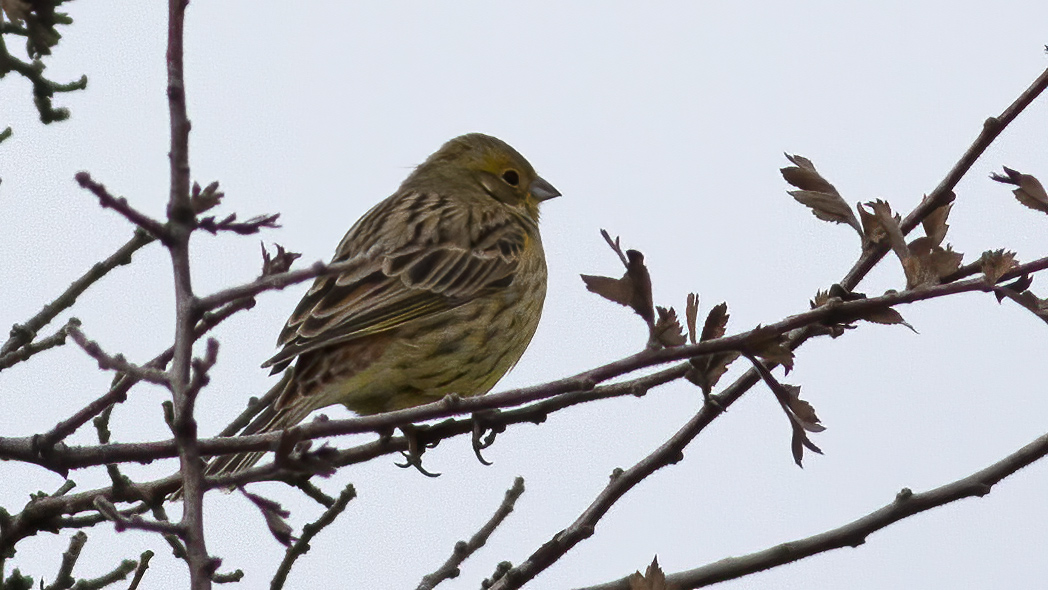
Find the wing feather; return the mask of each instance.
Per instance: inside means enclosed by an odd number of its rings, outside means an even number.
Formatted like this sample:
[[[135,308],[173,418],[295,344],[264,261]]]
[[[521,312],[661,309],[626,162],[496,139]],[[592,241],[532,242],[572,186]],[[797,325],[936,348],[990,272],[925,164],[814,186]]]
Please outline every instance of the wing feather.
[[[505,286],[511,282],[519,265],[519,255],[529,237],[527,226],[495,206],[479,212],[471,205],[429,194],[411,193],[390,197],[367,214],[346,234],[333,261],[356,260],[361,264],[337,276],[318,278],[296,308],[279,337],[282,350],[262,366],[274,366],[274,373],[283,370],[300,354],[400,327],[407,323],[448,311]],[[440,215],[424,215],[438,206],[442,208]]]

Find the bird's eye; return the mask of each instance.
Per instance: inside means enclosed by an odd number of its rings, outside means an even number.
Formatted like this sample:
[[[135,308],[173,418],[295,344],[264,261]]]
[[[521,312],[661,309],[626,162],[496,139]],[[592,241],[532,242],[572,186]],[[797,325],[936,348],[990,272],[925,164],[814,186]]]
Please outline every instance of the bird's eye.
[[[508,184],[512,186],[518,186],[520,180],[519,178],[519,174],[516,170],[510,169],[505,171],[502,175],[502,179]]]

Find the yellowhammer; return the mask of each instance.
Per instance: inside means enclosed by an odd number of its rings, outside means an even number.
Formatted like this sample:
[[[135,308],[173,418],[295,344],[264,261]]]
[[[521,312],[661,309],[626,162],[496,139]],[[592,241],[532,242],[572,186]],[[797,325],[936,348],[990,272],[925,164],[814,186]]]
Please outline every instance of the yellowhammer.
[[[275,387],[280,394],[242,433],[268,432],[295,426],[314,410],[339,403],[362,416],[436,401],[447,395],[474,396],[486,393],[519,360],[536,330],[545,298],[547,271],[538,227],[540,202],[560,195],[516,150],[497,138],[473,132],[449,141],[413,171],[394,194],[375,206],[354,224],[339,244],[332,262],[352,261],[351,270],[316,279],[278,337],[282,350],[263,365],[285,375]],[[210,474],[238,472],[253,465],[264,453],[250,453],[218,460],[207,469]]]

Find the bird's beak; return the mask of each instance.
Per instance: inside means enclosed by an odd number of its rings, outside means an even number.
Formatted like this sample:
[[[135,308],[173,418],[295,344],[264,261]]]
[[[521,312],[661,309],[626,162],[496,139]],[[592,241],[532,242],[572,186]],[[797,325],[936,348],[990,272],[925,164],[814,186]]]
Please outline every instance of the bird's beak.
[[[529,190],[531,194],[536,201],[541,202],[556,197],[561,196],[561,193],[547,181],[540,177],[536,177],[529,186]]]

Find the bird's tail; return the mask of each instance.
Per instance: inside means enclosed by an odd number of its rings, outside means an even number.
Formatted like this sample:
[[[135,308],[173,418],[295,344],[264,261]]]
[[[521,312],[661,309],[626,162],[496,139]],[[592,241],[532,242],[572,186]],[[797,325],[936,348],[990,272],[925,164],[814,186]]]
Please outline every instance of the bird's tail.
[[[281,380],[262,398],[271,400],[266,406],[237,436],[243,436],[277,431],[292,427],[297,424],[309,414],[310,408],[304,404],[287,403],[278,409],[285,397],[285,390],[289,387],[293,374],[293,369],[288,369]],[[214,457],[205,468],[205,475],[214,476],[235,474],[249,469],[260,460],[267,451],[259,451]],[[183,490],[180,488],[171,496],[172,500],[181,498]]]

